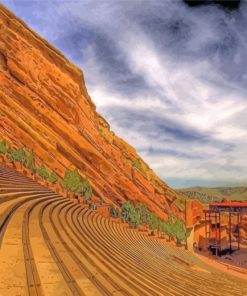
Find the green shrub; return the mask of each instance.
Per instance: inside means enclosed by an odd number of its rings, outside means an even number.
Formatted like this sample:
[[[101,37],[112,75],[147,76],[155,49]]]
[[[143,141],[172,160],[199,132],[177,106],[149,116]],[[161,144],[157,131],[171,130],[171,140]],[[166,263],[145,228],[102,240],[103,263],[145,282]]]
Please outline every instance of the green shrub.
[[[167,223],[164,221],[162,221],[160,227],[160,231],[163,233],[167,234]]]
[[[169,220],[167,221],[162,221],[161,224],[161,232],[165,233],[168,236],[169,240],[169,241],[173,238],[174,234],[173,222],[172,224]]]
[[[186,234],[184,224],[181,220],[175,219],[170,216],[169,216],[167,221],[162,221],[161,224],[161,231],[168,235],[170,241],[175,235],[177,243],[180,243],[186,239]]]
[[[71,177],[71,173],[73,173],[68,169],[66,169],[64,177],[62,181],[61,182],[62,187],[66,189],[67,190],[69,190],[70,185],[69,187],[69,185]]]
[[[73,172],[68,169],[66,169],[64,178],[61,183],[62,186],[67,190],[71,192],[80,192],[81,186],[81,179],[77,169],[76,168]]]
[[[39,176],[43,179],[47,179],[49,178],[49,174],[47,170],[47,169],[43,163],[42,164],[41,166],[37,168],[37,172]]]
[[[81,178],[77,169],[76,169],[72,172],[69,185],[70,189],[70,191],[78,193],[81,191],[82,184],[81,183]]]
[[[19,162],[19,163],[23,164],[26,158],[26,154],[23,148],[19,148],[18,150],[14,151],[13,152],[13,158],[15,162]]]
[[[132,167],[134,167],[140,170],[142,170],[142,167],[140,161],[138,159],[134,159],[132,162]]]
[[[128,201],[123,204],[121,208],[121,218],[133,225],[136,226],[148,224],[150,215],[150,213],[146,205],[142,204],[143,203],[138,203],[135,207]]]
[[[122,205],[121,212],[121,219],[122,217],[125,221],[129,221],[129,218],[130,212],[133,206],[132,205],[129,201],[127,202],[126,202]]]
[[[135,208],[136,211],[140,217],[139,220],[140,218],[140,223],[141,225],[145,225],[148,224],[150,213],[150,212],[147,207],[147,206],[141,203],[138,203]]]
[[[1,140],[3,141],[0,141],[0,153],[5,154],[6,154],[7,150],[7,145],[5,140]]]
[[[148,223],[149,227],[152,231],[160,229],[159,228],[160,220],[156,215],[155,213],[151,213],[149,217],[149,219]]]
[[[14,162],[14,151],[10,148],[12,147],[8,147],[7,150],[7,156],[10,161]]]
[[[132,206],[130,209],[129,214],[129,222],[136,227],[136,226],[140,225],[140,212],[137,211],[135,207]]]
[[[134,207],[129,200],[123,204],[121,208],[121,212],[120,217],[129,223],[136,226],[141,225],[148,225],[151,231],[159,230],[159,231],[168,235],[169,239],[170,240],[176,237],[176,241],[179,243],[185,240],[186,236],[185,229],[183,222],[172,217],[172,215],[169,215],[167,221],[162,220],[153,212],[149,211],[146,205],[139,203]],[[111,209],[112,213],[114,213],[114,209]]]
[[[82,180],[80,175],[79,174],[77,169],[76,168],[73,172],[68,169],[66,169],[64,178],[61,183],[62,187],[71,192],[78,193],[80,193],[85,199],[86,200],[90,200],[92,197],[93,191],[88,180],[86,179],[84,179]]]
[[[24,161],[26,157],[26,154],[24,150],[22,149],[24,148],[20,148],[17,150],[13,150],[10,146],[7,150],[7,157],[8,157],[10,161],[17,162],[21,163],[21,165]]]
[[[85,200],[91,200],[93,192],[93,191],[88,180],[87,179],[83,179],[83,180],[80,186],[81,186],[81,190],[80,193],[84,196]]]
[[[173,231],[176,238],[177,243],[181,243],[181,242],[185,241],[186,237],[186,233],[184,225],[182,221],[178,220],[176,220],[173,225]]]
[[[52,184],[56,184],[57,180],[57,176],[55,172],[52,171],[48,179],[49,179],[49,180]]]
[[[28,154],[30,155],[26,155],[26,156],[23,163],[24,167],[26,167],[26,168],[31,170],[34,174],[36,171],[35,157],[35,153],[33,151]]]

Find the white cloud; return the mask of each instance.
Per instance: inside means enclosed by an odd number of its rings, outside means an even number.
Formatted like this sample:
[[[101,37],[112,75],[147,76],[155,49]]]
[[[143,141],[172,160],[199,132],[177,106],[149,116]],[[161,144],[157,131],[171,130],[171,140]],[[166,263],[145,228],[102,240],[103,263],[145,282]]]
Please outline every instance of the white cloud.
[[[176,179],[210,181],[240,182],[246,179],[247,172],[246,161],[247,124],[246,109],[247,57],[246,6],[241,7],[242,11],[227,13],[216,7],[187,8],[181,1],[160,2],[131,1],[86,1],[62,2],[47,6],[46,14],[41,13],[39,3],[33,4],[32,9],[28,9],[26,17],[34,17],[30,21],[45,37],[55,42],[66,33],[67,38],[58,44],[72,56],[76,52],[76,61],[82,68],[85,74],[88,90],[98,109],[110,123],[113,130],[135,147],[154,170],[164,179]],[[77,44],[73,38],[80,39],[80,29],[84,47],[75,48],[73,44]],[[92,35],[89,41],[83,39],[83,32],[86,28]],[[147,122],[142,122],[141,114],[149,115]],[[131,113],[138,114],[140,118],[131,117]],[[130,119],[132,124],[125,127]],[[25,10],[21,14],[25,16]]]
[[[227,170],[235,163],[247,173],[243,163],[239,162],[238,158],[246,157],[239,151],[238,146],[244,144],[247,133],[245,128],[246,120],[237,120],[239,114],[246,109],[247,105],[244,99],[245,95],[238,86],[227,85],[226,80],[222,85],[222,78],[215,68],[213,62],[204,57],[203,60],[182,62],[171,57],[165,51],[161,52],[156,49],[153,41],[148,39],[143,31],[134,25],[131,32],[124,32],[120,41],[116,38],[115,42],[118,46],[119,51],[123,52],[126,60],[132,72],[143,77],[149,86],[159,91],[160,97],[154,96],[154,101],[150,100],[150,95],[132,100],[122,97],[118,94],[111,94],[111,89],[100,90],[98,86],[93,87],[92,92],[97,105],[106,107],[117,105],[121,107],[138,108],[144,112],[150,109],[160,114],[169,111],[169,101],[176,106],[177,110],[172,109],[170,114],[166,114],[166,118],[174,119],[177,123],[204,133],[211,138],[211,142],[196,145],[188,142],[181,146],[174,142],[165,144],[165,149],[177,151],[178,156],[157,156],[147,153],[141,153],[144,158],[162,178],[175,178],[227,181],[238,181],[243,180],[243,175],[237,175],[235,170]],[[160,143],[159,139],[151,143],[139,133],[134,136],[132,132],[118,127],[112,119],[112,128],[117,129],[119,133],[132,143],[139,150],[148,149],[151,145],[157,148],[164,147],[164,143]],[[211,27],[198,33],[199,36],[193,49],[195,51],[202,47],[204,41],[211,42],[219,38],[217,31],[215,35]],[[215,147],[213,140],[237,146],[230,152],[223,152],[221,147]],[[227,163],[226,158],[229,154],[234,161]],[[205,156],[209,159],[192,158],[197,155]],[[192,157],[180,157],[181,152]],[[101,102],[97,101],[99,97]]]

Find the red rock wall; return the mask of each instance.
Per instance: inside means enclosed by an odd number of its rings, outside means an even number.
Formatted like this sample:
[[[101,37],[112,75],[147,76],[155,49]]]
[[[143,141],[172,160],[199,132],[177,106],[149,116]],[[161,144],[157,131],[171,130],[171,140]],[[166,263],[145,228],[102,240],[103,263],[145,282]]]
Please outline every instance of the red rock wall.
[[[191,200],[187,199],[189,200],[186,200],[186,227],[188,228],[192,227],[196,224],[202,219],[204,219],[204,215],[203,210],[204,210],[203,206],[199,201],[195,199]]]
[[[34,150],[38,158],[46,163],[48,167],[56,171],[58,175],[62,177],[66,168],[78,168],[83,176],[87,176],[94,190],[95,195],[102,198],[107,202],[114,203],[118,200],[131,200],[137,202],[144,202],[161,217],[166,217],[165,211],[173,213],[178,216],[183,217],[183,215],[174,203],[177,198],[177,194],[155,175],[141,159],[142,172],[134,172],[132,165],[133,159],[140,159],[135,150],[125,142],[110,131],[109,125],[96,111],[91,99],[88,95],[81,70],[69,62],[61,53],[32,31],[20,20],[0,4],[0,136],[16,147],[22,146]]]

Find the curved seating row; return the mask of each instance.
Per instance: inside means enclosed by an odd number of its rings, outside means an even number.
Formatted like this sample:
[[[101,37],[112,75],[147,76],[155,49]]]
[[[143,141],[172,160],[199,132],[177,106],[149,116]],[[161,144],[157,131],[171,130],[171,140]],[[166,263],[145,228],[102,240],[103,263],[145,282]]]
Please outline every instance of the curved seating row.
[[[201,261],[191,253],[179,248],[172,247],[155,239],[151,239],[136,230],[129,229],[88,209],[88,207],[80,205],[55,193],[13,170],[0,166],[0,268],[1,272],[0,283],[0,290],[3,295],[71,295],[95,296],[104,295],[131,295],[156,296],[160,295],[175,296],[211,295],[216,296],[227,295],[231,296],[247,295],[247,283],[240,279],[221,272]]]

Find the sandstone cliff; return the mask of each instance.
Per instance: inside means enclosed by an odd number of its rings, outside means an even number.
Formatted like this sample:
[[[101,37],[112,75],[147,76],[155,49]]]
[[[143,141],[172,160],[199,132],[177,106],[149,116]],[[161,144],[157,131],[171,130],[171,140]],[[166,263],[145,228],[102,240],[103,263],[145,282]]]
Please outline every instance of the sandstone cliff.
[[[89,179],[95,195],[111,203],[127,200],[144,202],[161,217],[166,217],[169,212],[181,217],[183,216],[175,202],[179,196],[161,180],[155,174],[141,159],[137,154],[135,149],[111,132],[108,123],[96,112],[95,107],[87,91],[81,70],[69,62],[60,52],[31,30],[20,20],[0,4],[0,136],[16,147],[23,146],[34,150],[38,158],[43,161],[60,176],[64,175],[65,168],[78,168],[81,174]]]

